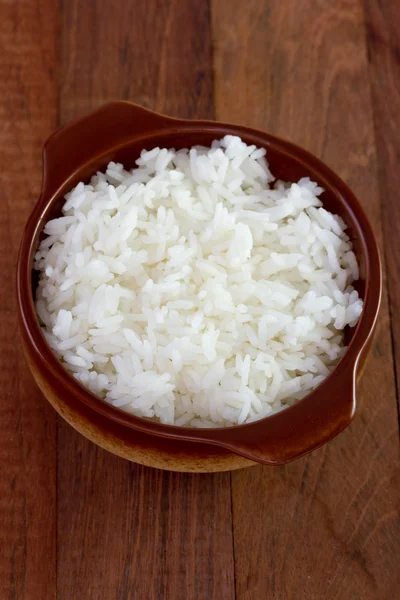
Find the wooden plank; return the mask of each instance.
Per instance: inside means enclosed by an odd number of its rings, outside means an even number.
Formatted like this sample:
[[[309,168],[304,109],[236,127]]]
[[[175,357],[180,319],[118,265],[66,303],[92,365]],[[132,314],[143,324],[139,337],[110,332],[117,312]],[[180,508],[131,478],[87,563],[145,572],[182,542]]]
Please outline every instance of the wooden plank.
[[[75,598],[110,599],[166,599],[223,598],[229,600],[234,597],[233,558],[230,485],[229,473],[215,476],[172,474],[132,465],[97,449],[60,421],[59,426],[58,467],[58,600]],[[208,4],[198,0],[191,2],[165,2],[161,0],[114,2],[110,0],[88,3],[73,0],[64,3],[61,32],[61,118],[64,122],[112,99],[127,99],[173,115],[213,117]]]
[[[21,0],[16,3],[0,0],[0,41],[0,181],[0,361],[0,509],[1,513],[0,534],[0,598],[5,599],[47,599],[55,597],[56,568],[55,558],[56,512],[56,426],[55,413],[43,399],[28,371],[18,338],[14,282],[18,248],[24,224],[40,192],[41,178],[41,146],[57,124],[56,42],[57,3],[50,0]]]
[[[398,505],[398,428],[387,294],[385,287],[379,326],[367,367],[358,392],[360,403],[356,419],[350,428],[328,445],[309,456],[282,468],[253,468],[232,474],[236,592],[238,600],[255,600],[269,598],[300,599],[340,598],[388,600],[398,596],[399,584],[397,572],[400,532]],[[215,98],[217,119],[248,124],[291,139],[321,157],[349,183],[367,210],[382,246],[381,213],[376,167],[376,158],[362,6],[358,0],[342,0],[332,3],[303,0],[296,2],[271,2],[267,0],[247,0],[244,10],[241,0],[212,0],[212,31],[214,43]]]
[[[400,207],[397,199],[400,182],[400,175],[398,167],[400,160],[400,142],[397,133],[400,110],[400,33],[398,25],[400,21],[400,4],[394,0],[387,2],[380,2],[376,0],[365,0],[367,42],[371,81],[378,159],[379,184],[382,201],[382,212],[385,247],[385,257],[387,262],[390,309],[392,320],[392,332],[397,378],[397,392],[399,401],[400,361],[400,321],[398,317],[400,313]]]

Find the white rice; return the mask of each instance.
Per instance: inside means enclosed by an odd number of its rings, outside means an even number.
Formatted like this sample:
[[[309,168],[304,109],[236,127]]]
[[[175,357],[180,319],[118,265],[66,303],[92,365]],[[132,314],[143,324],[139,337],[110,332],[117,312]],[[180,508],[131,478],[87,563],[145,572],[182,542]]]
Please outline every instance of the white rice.
[[[356,326],[364,305],[351,283],[359,277],[358,264],[341,218],[326,211],[318,197],[323,190],[307,178],[292,184],[274,181],[265,158],[265,150],[244,144],[238,137],[228,136],[208,148],[196,147],[189,150],[154,149],[142,152],[135,168],[127,172],[121,164],[109,163],[106,173],[96,173],[89,184],[79,183],[66,197],[62,217],[47,222],[34,265],[40,273],[36,307],[47,340],[67,369],[85,386],[108,403],[134,414],[181,426],[213,427],[252,422],[294,403],[322,382],[345,351],[343,328]]]

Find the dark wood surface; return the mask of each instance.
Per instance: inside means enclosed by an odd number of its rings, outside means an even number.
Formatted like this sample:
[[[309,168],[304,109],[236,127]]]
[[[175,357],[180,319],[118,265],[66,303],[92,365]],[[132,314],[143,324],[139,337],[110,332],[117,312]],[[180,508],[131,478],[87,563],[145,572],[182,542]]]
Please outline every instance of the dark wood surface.
[[[354,600],[393,600],[400,597],[399,438],[396,371],[400,377],[400,205],[398,200],[400,149],[400,4],[395,0],[281,0],[87,0],[0,0],[0,440],[0,600],[154,600]],[[360,407],[353,425],[327,446],[283,468],[256,467],[228,474],[190,475],[162,472],[130,464],[91,445],[56,416],[33,383],[22,356],[17,333],[14,280],[17,251],[24,224],[41,186],[41,145],[56,127],[111,99],[128,99],[174,116],[215,118],[261,128],[295,141],[323,159],[349,183],[368,212],[380,242],[385,265],[385,289],[377,334],[359,390]]]

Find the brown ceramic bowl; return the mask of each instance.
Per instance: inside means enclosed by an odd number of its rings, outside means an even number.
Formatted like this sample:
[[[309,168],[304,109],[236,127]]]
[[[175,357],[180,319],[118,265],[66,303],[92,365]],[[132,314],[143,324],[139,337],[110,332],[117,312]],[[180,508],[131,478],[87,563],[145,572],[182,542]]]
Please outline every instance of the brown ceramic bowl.
[[[213,471],[234,469],[257,462],[270,465],[285,463],[303,455],[329,441],[350,424],[356,410],[356,383],[366,356],[375,324],[381,297],[381,269],[378,248],[370,225],[360,204],[348,187],[326,166],[303,149],[265,133],[245,127],[214,122],[181,120],[166,117],[126,102],[116,102],[104,106],[55,133],[45,144],[43,185],[41,195],[26,226],[20,249],[17,278],[19,315],[24,349],[30,368],[43,393],[61,415],[82,434],[108,450],[133,461],[166,469],[186,471]],[[85,180],[112,160],[131,168],[142,149],[156,146],[182,148],[198,144],[206,145],[227,134],[240,135],[245,142],[266,148],[272,171],[279,179],[294,181],[308,175],[325,189],[322,198],[325,207],[345,219],[360,266],[361,277],[358,288],[365,302],[364,311],[357,327],[347,332],[348,349],[330,376],[316,389],[292,407],[254,423],[219,429],[195,429],[164,425],[131,415],[101,401],[78,383],[64,368],[50,349],[40,329],[34,306],[35,280],[32,271],[33,259],[45,222],[60,213],[64,194],[80,180]]]

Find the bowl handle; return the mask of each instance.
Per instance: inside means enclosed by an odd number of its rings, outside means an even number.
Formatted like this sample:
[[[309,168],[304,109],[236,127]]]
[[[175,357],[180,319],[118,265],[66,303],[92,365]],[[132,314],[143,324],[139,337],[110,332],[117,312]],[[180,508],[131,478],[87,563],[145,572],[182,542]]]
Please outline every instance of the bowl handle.
[[[44,169],[42,195],[51,198],[69,178],[80,168],[97,157],[135,137],[146,136],[146,133],[158,131],[171,123],[174,119],[159,114],[129,102],[123,101],[118,101],[104,105],[85,116],[70,123],[53,134],[44,145],[43,155]]]
[[[286,409],[264,420],[237,428],[227,429],[219,433],[218,437],[221,446],[253,461],[264,464],[283,464],[301,456],[329,441],[349,425],[355,413],[356,404],[355,389],[358,358],[354,360],[349,360],[345,357],[342,364],[317,388],[301,401],[294,405],[290,409]]]

